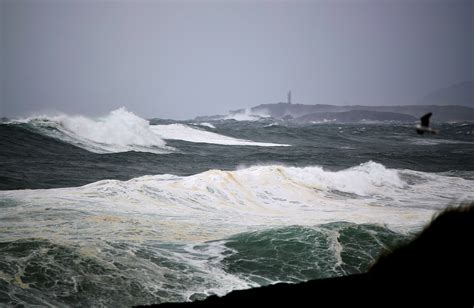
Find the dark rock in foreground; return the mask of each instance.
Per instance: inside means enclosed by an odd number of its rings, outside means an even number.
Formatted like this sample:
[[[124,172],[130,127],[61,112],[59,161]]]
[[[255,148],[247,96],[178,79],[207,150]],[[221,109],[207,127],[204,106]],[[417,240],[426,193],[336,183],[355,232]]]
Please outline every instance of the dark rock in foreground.
[[[368,273],[328,279],[316,280],[295,284],[282,283],[274,285],[246,290],[234,291],[222,297],[212,296],[202,301],[166,304],[159,306],[204,306],[217,305],[221,306],[236,305],[240,306],[261,303],[266,306],[279,305],[296,307],[303,306],[338,306],[342,304],[360,304],[379,307],[398,305],[411,306],[415,303],[420,304],[440,305],[447,304],[451,307],[471,307],[474,303],[473,276],[474,249],[474,201],[469,205],[449,209],[440,215],[413,241],[389,254],[381,257]]]

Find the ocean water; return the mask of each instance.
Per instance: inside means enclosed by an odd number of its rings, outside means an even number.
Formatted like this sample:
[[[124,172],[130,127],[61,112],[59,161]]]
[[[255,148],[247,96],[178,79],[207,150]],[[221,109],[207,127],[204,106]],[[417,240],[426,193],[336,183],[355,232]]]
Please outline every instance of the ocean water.
[[[63,115],[33,117],[0,123],[0,305],[81,306],[123,306],[202,299],[212,294],[222,295],[234,290],[282,282],[296,282],[365,272],[381,252],[388,251],[408,240],[428,223],[434,215],[448,206],[474,199],[474,123],[433,123],[440,131],[439,135],[416,135],[414,124],[384,123],[337,124],[329,123],[300,124],[254,117],[206,122],[143,119],[124,109],[118,109],[101,118]]]

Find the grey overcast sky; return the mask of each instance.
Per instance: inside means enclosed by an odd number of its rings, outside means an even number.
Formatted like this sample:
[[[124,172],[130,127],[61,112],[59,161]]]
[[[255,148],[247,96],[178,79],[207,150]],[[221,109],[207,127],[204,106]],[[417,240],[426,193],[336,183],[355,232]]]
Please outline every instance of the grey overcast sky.
[[[146,118],[155,117],[185,119],[201,115],[226,114],[229,110],[285,100],[287,91],[292,88],[295,103],[359,104],[380,105],[414,103],[429,92],[461,82],[474,79],[474,0],[414,0],[250,1],[186,1],[0,0],[0,30],[1,116],[25,116],[35,113],[59,111],[72,114],[101,115],[122,106]]]

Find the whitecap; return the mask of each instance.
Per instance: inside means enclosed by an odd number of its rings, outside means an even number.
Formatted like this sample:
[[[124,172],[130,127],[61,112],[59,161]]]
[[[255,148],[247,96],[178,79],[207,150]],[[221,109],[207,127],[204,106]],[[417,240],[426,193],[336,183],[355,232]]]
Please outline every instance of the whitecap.
[[[249,140],[233,138],[204,130],[194,128],[187,125],[175,123],[176,124],[160,125],[155,125],[151,126],[152,131],[162,138],[165,139],[179,140],[197,143],[203,143],[223,145],[255,146],[267,147],[280,146],[290,146],[286,144],[281,144],[261,142],[257,142]]]
[[[95,153],[114,153],[130,151],[150,152],[160,154],[172,152],[174,149],[165,145],[165,141],[153,132],[150,128],[149,121],[141,118],[122,107],[109,113],[105,117],[93,118],[82,116],[59,115],[57,116],[43,116],[30,118],[17,121],[18,122],[27,123],[34,129],[40,133],[74,145]]]
[[[368,162],[358,166],[338,171],[329,171],[319,167],[256,166],[234,171],[212,170],[190,176],[159,175],[138,177],[128,181],[104,180],[80,187],[40,190],[0,191],[0,198],[14,200],[18,206],[4,209],[5,218],[17,215],[18,208],[22,209],[23,219],[15,225],[23,236],[74,236],[80,227],[83,236],[131,240],[154,240],[191,242],[221,239],[238,233],[275,227],[295,225],[310,226],[339,221],[380,224],[399,232],[408,232],[423,227],[435,213],[452,203],[474,199],[472,188],[474,181],[455,177],[409,170],[390,169],[376,162]],[[54,225],[48,215],[56,215]],[[43,211],[46,207],[55,211]],[[69,213],[63,217],[60,213]],[[77,213],[73,218],[70,213]]]

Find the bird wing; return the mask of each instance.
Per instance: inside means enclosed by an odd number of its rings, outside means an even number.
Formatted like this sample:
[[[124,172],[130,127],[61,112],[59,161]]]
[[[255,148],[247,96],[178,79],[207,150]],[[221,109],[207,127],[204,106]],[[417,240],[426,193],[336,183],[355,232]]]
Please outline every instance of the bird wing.
[[[432,116],[432,113],[430,112],[424,115],[420,118],[421,122],[421,125],[426,127],[430,127],[429,126],[430,117]]]

